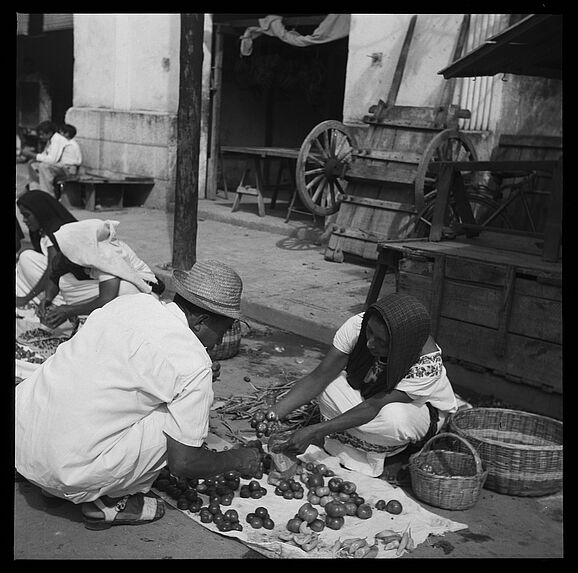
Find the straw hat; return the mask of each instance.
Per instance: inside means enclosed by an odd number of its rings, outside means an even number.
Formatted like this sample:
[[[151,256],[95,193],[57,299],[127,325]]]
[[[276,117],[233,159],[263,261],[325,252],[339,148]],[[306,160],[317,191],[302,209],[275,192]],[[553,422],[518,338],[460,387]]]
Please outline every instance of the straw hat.
[[[240,305],[242,289],[242,281],[240,277],[232,268],[217,260],[196,261],[191,270],[187,271],[177,269],[173,271],[173,278],[175,291],[189,301],[199,307],[217,314],[237,319],[240,318]]]

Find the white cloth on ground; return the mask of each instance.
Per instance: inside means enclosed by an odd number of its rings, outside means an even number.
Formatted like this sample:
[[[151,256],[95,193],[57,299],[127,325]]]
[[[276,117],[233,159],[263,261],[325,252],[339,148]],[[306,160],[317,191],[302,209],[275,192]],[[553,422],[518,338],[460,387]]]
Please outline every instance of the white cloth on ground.
[[[22,475],[48,492],[76,503],[91,501],[105,494],[115,497],[149,490],[159,468],[166,463],[166,434],[183,444],[199,448],[208,434],[210,406],[213,400],[211,360],[205,348],[190,329],[184,314],[175,303],[165,303],[143,293],[116,299],[91,314],[81,329],[68,341],[61,344],[53,355],[27,379],[16,386],[15,466]]]

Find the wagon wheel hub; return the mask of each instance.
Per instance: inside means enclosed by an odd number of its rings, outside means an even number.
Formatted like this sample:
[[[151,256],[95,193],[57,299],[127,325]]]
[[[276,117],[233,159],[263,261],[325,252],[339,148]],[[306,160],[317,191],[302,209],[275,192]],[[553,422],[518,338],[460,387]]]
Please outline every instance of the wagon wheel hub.
[[[324,168],[324,173],[326,177],[330,180],[334,180],[337,178],[342,178],[344,175],[346,165],[334,157],[330,157],[326,162]]]

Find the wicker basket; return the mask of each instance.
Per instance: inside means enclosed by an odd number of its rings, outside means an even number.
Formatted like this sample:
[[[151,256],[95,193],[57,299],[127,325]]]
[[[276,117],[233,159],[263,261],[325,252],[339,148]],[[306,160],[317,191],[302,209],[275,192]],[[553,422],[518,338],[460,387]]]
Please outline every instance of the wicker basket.
[[[409,467],[412,489],[417,498],[433,506],[450,510],[463,510],[472,507],[477,501],[488,473],[484,468],[480,457],[473,446],[460,436],[452,433],[440,433],[428,440],[420,451],[410,457]],[[465,445],[465,452],[445,449],[432,449],[433,442],[443,438],[447,441],[451,440],[463,446],[457,448],[463,450]]]
[[[488,472],[488,478],[484,487],[497,492],[517,496],[540,496],[557,492],[562,488],[563,478],[563,425],[560,421],[539,415],[506,409],[494,408],[475,408],[456,412],[449,418],[449,430],[462,436],[475,446]]]
[[[208,350],[209,355],[213,361],[231,358],[238,354],[241,340],[241,320],[235,320],[232,325],[231,328],[226,331],[220,344],[216,345],[209,351]]]

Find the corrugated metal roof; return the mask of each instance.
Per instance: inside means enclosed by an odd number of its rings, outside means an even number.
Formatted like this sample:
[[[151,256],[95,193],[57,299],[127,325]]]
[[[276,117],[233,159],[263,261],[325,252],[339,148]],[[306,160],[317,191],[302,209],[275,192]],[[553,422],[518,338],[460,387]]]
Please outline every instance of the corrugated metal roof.
[[[439,72],[445,78],[491,76],[501,73],[508,73],[557,79],[562,79],[562,15],[550,14],[532,14],[514,25],[484,41],[483,44]]]

